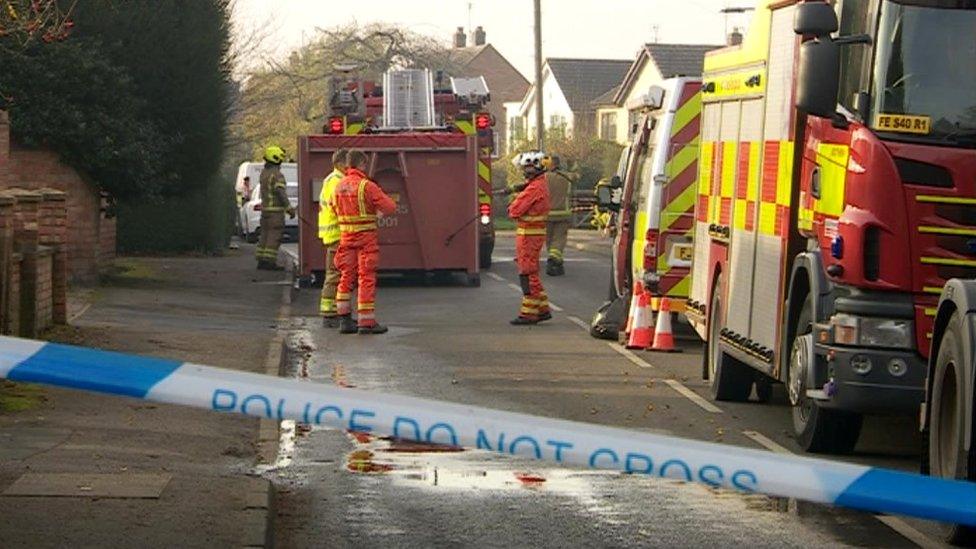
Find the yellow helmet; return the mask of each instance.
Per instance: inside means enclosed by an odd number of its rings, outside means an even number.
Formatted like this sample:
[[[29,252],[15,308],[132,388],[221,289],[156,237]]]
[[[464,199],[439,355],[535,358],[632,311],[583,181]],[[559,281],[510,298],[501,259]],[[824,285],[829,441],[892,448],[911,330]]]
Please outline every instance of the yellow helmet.
[[[273,145],[265,148],[264,159],[265,161],[276,164],[280,164],[286,160],[286,154],[284,149],[277,145]]]

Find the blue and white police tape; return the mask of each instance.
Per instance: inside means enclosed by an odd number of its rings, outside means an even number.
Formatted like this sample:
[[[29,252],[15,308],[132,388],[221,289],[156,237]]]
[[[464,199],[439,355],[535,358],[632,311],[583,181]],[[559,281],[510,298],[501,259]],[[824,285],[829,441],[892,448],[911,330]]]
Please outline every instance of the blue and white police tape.
[[[395,395],[389,395],[178,362],[5,337],[0,337],[0,378],[119,395],[278,420],[291,419],[300,422],[421,441],[450,444],[548,460],[563,464],[680,479],[719,488],[794,498],[876,512],[901,514],[976,526],[976,483],[947,480],[845,463],[775,453],[680,438]]]

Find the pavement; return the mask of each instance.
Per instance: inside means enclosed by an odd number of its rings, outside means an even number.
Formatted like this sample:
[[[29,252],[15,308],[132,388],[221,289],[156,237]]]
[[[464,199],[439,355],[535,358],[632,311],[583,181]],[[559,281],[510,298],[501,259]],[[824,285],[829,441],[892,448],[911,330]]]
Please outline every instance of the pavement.
[[[941,547],[928,523],[756,495],[747,496],[639,476],[568,469],[477,451],[452,452],[292,423],[286,430],[291,439],[279,456],[278,467],[267,474],[277,486],[275,542],[283,548],[326,544],[336,547],[390,544],[408,547],[453,546],[604,546],[909,547]],[[482,287],[442,286],[384,278],[377,296],[378,318],[392,328],[385,336],[344,336],[322,328],[316,313],[317,290],[301,290],[292,305],[292,328],[285,374],[312,383],[327,383],[680,436],[778,452],[802,453],[790,435],[790,417],[784,391],[777,387],[772,403],[713,403],[701,375],[701,344],[685,324],[675,328],[683,353],[667,355],[631,351],[587,336],[588,320],[606,295],[607,257],[598,234],[573,231],[565,277],[542,279],[555,306],[553,321],[534,327],[511,327],[507,321],[516,315],[519,296],[511,235],[499,235],[492,269],[482,274]],[[851,461],[912,471],[917,470],[921,441],[911,417],[870,418]]]
[[[152,547],[159,546],[204,547],[265,546],[270,540],[269,520],[274,504],[273,485],[256,473],[256,463],[277,456],[278,424],[263,424],[255,419],[87,393],[5,383],[0,392],[0,547]],[[277,320],[287,289],[284,274],[255,271],[252,246],[243,246],[223,257],[122,258],[101,286],[72,292],[71,326],[50,332],[47,339],[117,351],[163,357],[248,371],[278,373],[282,356]]]

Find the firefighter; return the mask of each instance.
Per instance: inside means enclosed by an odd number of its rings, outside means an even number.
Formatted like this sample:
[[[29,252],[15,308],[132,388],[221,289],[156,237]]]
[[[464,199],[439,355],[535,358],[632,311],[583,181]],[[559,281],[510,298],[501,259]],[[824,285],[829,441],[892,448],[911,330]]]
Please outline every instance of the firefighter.
[[[265,166],[260,175],[259,181],[262,204],[260,223],[260,239],[256,252],[256,257],[258,264],[258,269],[269,270],[284,270],[277,263],[277,257],[285,222],[284,215],[288,214],[290,218],[295,218],[295,210],[291,205],[286,192],[286,181],[279,167],[286,157],[286,153],[280,146],[268,146],[264,154]]]
[[[549,172],[546,177],[550,198],[551,209],[549,213],[546,236],[547,259],[546,268],[546,274],[550,276],[561,276],[565,274],[564,263],[564,251],[572,219],[571,201],[572,183],[568,176],[559,170],[559,161],[558,157],[553,156],[546,159],[545,168]]]
[[[520,312],[517,318],[510,322],[514,325],[532,325],[552,318],[547,297],[539,276],[539,257],[546,240],[546,231],[547,219],[550,207],[548,186],[546,181],[545,154],[539,151],[530,151],[518,155],[513,162],[521,169],[526,180],[524,187],[509,206],[509,215],[517,222],[516,241],[516,259],[523,296]]]
[[[336,296],[340,273],[335,264],[335,258],[341,233],[338,220],[332,200],[336,188],[345,175],[348,152],[344,149],[339,149],[332,155],[333,170],[324,180],[319,199],[320,209],[318,220],[318,234],[326,249],[325,271],[320,303],[320,313],[323,318],[323,325],[331,329],[340,326],[336,308]]]
[[[359,150],[349,150],[347,157],[347,170],[345,176],[338,185],[333,196],[333,203],[338,219],[341,234],[334,264],[341,272],[336,299],[340,333],[379,334],[388,332],[387,327],[377,324],[375,314],[376,269],[379,261],[378,228],[378,215],[392,215],[396,209],[396,203],[363,173],[367,163],[367,155]],[[354,286],[358,288],[358,325],[351,319],[351,299]]]

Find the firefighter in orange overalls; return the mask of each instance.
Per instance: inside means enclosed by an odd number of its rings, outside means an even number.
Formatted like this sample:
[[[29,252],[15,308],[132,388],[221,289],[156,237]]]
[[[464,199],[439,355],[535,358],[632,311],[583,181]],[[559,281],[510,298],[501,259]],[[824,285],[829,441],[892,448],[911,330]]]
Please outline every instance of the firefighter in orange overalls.
[[[540,264],[539,257],[546,240],[546,228],[550,207],[548,186],[546,179],[545,154],[539,151],[530,151],[518,155],[514,160],[514,164],[521,168],[526,180],[524,186],[510,205],[508,210],[510,217],[517,221],[516,242],[516,259],[523,296],[519,316],[510,322],[514,325],[532,325],[552,318],[547,295],[539,277]]]
[[[340,319],[339,328],[340,333],[380,334],[388,332],[387,327],[377,324],[375,314],[376,271],[379,262],[378,227],[378,216],[394,214],[397,204],[363,173],[367,163],[367,155],[357,149],[348,152],[346,173],[334,192],[333,203],[338,219],[341,234],[334,264],[340,270],[340,279],[336,296],[336,308]],[[351,319],[351,300],[353,288],[358,286],[358,325]]]

